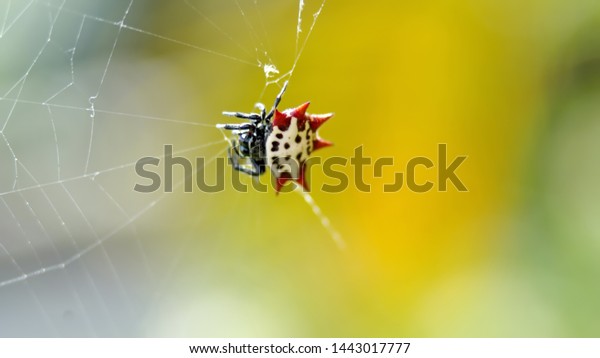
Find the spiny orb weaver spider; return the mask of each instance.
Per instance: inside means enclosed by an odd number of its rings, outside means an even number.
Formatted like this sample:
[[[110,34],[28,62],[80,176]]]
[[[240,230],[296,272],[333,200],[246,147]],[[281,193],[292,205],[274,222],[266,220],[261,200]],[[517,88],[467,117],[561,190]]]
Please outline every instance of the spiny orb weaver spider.
[[[333,113],[323,114],[311,114],[305,113],[310,103],[309,101],[295,108],[287,109],[281,113],[277,108],[287,87],[287,80],[274,101],[272,109],[267,113],[264,105],[258,102],[255,106],[261,113],[223,112],[223,115],[249,120],[249,123],[235,124],[218,124],[217,128],[229,130],[238,137],[232,140],[228,153],[229,159],[234,169],[252,176],[260,176],[269,167],[276,179],[275,186],[276,194],[290,180],[294,180],[306,190],[309,190],[305,177],[306,161],[313,151],[324,147],[331,146],[331,142],[319,138],[316,131],[323,123],[333,116]],[[240,159],[246,159],[246,163],[241,163]]]

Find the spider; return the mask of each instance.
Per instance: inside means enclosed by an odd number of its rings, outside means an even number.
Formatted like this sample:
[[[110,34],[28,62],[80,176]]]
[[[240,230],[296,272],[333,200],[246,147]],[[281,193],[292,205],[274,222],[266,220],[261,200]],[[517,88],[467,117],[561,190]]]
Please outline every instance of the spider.
[[[323,123],[333,116],[333,113],[323,114],[311,114],[305,113],[310,103],[309,101],[297,107],[280,112],[277,108],[287,88],[288,83],[286,80],[271,109],[267,114],[265,106],[261,103],[254,105],[261,113],[223,112],[223,115],[247,120],[250,122],[238,124],[218,124],[217,128],[231,130],[237,137],[232,140],[228,153],[229,159],[234,169],[249,175],[258,176],[264,173],[269,166],[275,178],[275,189],[278,194],[287,181],[294,180],[306,190],[309,190],[305,175],[306,167],[306,161],[314,150],[333,145],[332,143],[318,137],[316,131]]]

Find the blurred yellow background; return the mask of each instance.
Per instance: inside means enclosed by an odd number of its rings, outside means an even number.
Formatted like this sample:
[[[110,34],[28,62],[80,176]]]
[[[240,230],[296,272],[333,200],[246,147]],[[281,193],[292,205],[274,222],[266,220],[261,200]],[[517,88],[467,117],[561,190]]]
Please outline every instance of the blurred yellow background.
[[[293,193],[238,193],[228,184],[224,193],[209,194],[198,192],[149,195],[130,192],[136,178],[132,168],[107,173],[104,188],[126,207],[125,230],[111,231],[119,222],[107,224],[108,240],[101,245],[116,268],[109,275],[117,276],[126,299],[112,298],[99,270],[84,282],[100,283],[94,297],[108,297],[107,312],[118,322],[110,328],[87,312],[91,335],[177,336],[428,337],[597,337],[600,333],[600,220],[600,155],[600,3],[586,0],[474,1],[326,1],[311,33],[313,15],[323,3],[319,0],[305,0],[299,48],[310,33],[294,70],[280,108],[288,108],[310,100],[313,113],[335,112],[335,116],[321,128],[320,135],[336,144],[315,154],[350,158],[358,145],[372,158],[393,157],[395,165],[384,170],[382,179],[366,174],[373,191],[365,193],[355,189],[352,166],[344,167],[352,185],[342,193],[323,193],[319,187],[336,182],[317,170],[311,173],[312,196],[348,245],[341,251],[301,196]],[[297,56],[296,33],[298,6],[297,1],[196,1],[182,2],[134,1],[98,96],[97,107],[113,112],[177,119],[204,124],[189,126],[166,121],[139,121],[126,115],[111,117],[96,135],[90,167],[100,170],[161,153],[163,144],[173,144],[176,151],[216,141],[217,145],[183,153],[184,157],[226,157],[223,133],[210,126],[227,120],[220,111],[250,111],[257,100],[270,106],[280,87],[266,84],[265,74],[257,62],[274,64],[282,74],[291,69]],[[434,170],[417,169],[417,181],[433,180],[437,186],[428,193],[413,193],[405,186],[397,194],[382,191],[412,157],[425,156],[437,163],[437,144],[447,143],[449,161],[462,154],[469,157],[456,172],[469,191],[438,191]],[[90,52],[75,69],[87,73],[104,69],[119,26],[87,20],[107,32],[92,35],[84,30],[80,47]],[[59,25],[87,14],[118,21],[124,10],[123,1],[88,7],[81,1],[67,2]],[[142,260],[128,259],[118,245],[136,236],[149,272],[137,274]],[[87,118],[87,98],[95,93],[98,77],[90,75],[91,92],[80,88],[81,98],[72,97],[78,118]],[[58,146],[88,151],[87,127],[71,132],[82,141]],[[63,319],[49,311],[50,323],[62,335],[80,334],[63,327]],[[95,50],[84,43],[106,35],[106,45]],[[95,267],[90,256],[82,256],[80,265]],[[102,221],[105,214],[99,209],[88,215]],[[76,240],[91,233],[84,227]],[[206,173],[214,176],[214,166],[208,165]]]
[[[224,224],[211,230],[223,238],[214,269],[216,295],[227,297],[222,309],[227,318],[214,317],[209,327],[202,327],[183,310],[182,329],[203,334],[242,334],[333,336],[595,336],[599,333],[597,273],[598,225],[593,218],[586,229],[572,223],[581,215],[598,216],[598,206],[593,200],[590,208],[580,208],[594,191],[594,171],[578,159],[582,154],[597,164],[598,147],[592,138],[563,142],[569,134],[551,126],[552,120],[562,127],[574,120],[597,131],[598,107],[592,93],[582,93],[580,98],[565,98],[563,86],[587,87],[586,78],[570,83],[580,64],[598,58],[597,38],[587,38],[598,29],[592,15],[599,7],[589,2],[389,2],[329,2],[326,6],[292,79],[283,104],[291,106],[311,99],[313,112],[337,112],[320,133],[337,144],[318,155],[351,157],[354,147],[363,145],[368,156],[394,158],[398,171],[413,156],[436,158],[437,143],[448,143],[449,156],[464,155],[469,157],[458,173],[470,192],[413,192],[382,193],[382,182],[390,183],[393,172],[374,182],[372,193],[361,193],[352,188],[341,194],[312,193],[349,245],[347,252],[338,252],[300,198],[226,192],[219,198],[238,203],[227,212],[238,226]],[[248,108],[253,99],[242,95],[260,87],[249,72],[226,82],[235,96],[221,98],[224,108]],[[191,265],[183,279],[186,295],[202,296],[203,287],[190,290],[198,274],[208,267]],[[267,12],[267,27],[275,29],[294,19]],[[203,56],[193,52],[184,73],[192,73]],[[292,41],[267,29],[272,44]],[[580,115],[567,119],[565,112],[584,102]],[[573,158],[573,164],[552,159],[566,150]],[[223,209],[214,211],[214,222],[227,223]],[[584,169],[586,189],[573,193]],[[316,189],[325,178],[313,172],[312,184]],[[575,207],[568,210],[557,197],[567,197]],[[199,308],[198,319],[215,303],[209,302]],[[194,212],[204,203],[191,204]],[[587,91],[597,91],[597,82]]]

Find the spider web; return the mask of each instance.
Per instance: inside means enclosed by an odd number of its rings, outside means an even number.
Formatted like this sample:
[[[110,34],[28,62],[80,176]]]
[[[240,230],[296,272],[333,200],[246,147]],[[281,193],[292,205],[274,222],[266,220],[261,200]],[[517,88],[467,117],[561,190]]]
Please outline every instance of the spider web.
[[[139,179],[133,170],[137,159],[148,156],[164,158],[163,145],[173,143],[176,155],[207,158],[206,165],[226,154],[227,143],[215,126],[223,109],[231,109],[232,97],[244,104],[251,100],[269,102],[284,80],[291,79],[326,2],[322,0],[292,1],[241,0],[225,1],[182,0],[165,7],[165,14],[156,12],[157,2],[138,0],[119,1],[65,0],[6,0],[0,3],[0,299],[0,336],[104,336],[144,334],[139,322],[163,289],[193,232],[168,238],[178,243],[166,254],[155,238],[169,236],[180,222],[164,222],[164,212],[178,209],[180,195],[162,192],[143,194],[132,191]],[[286,44],[273,43],[271,24],[275,16],[290,26],[276,30],[290,33]],[[231,214],[236,204],[223,205],[218,196],[194,195],[203,199],[206,213],[220,207]],[[200,83],[193,89],[177,69],[193,59],[200,62],[192,75]],[[248,79],[252,93],[236,90],[238,75]],[[200,226],[209,224],[202,213],[194,213]],[[181,174],[175,181],[175,192],[185,183]],[[310,197],[305,198],[319,216],[320,212]],[[331,231],[326,218],[321,218],[326,228]],[[210,95],[225,92],[227,96]],[[183,31],[187,26],[195,31]]]

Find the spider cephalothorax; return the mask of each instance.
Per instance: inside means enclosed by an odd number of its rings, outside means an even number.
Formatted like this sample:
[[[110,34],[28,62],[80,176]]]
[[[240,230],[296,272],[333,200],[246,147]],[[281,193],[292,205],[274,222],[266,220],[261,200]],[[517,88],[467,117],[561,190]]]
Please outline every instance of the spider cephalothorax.
[[[276,98],[271,110],[267,113],[263,104],[259,103],[255,106],[261,113],[222,112],[225,115],[249,120],[249,123],[235,124],[220,124],[216,127],[233,131],[237,138],[233,139],[229,151],[229,157],[234,169],[253,176],[261,175],[269,167],[276,179],[276,193],[280,191],[282,186],[290,180],[294,180],[308,191],[308,185],[305,177],[306,161],[313,151],[320,148],[332,145],[332,143],[319,138],[316,131],[324,122],[333,116],[333,114],[310,114],[306,113],[309,101],[297,107],[279,112],[277,108],[287,87],[287,81]],[[246,163],[240,163],[241,159],[246,159]]]

